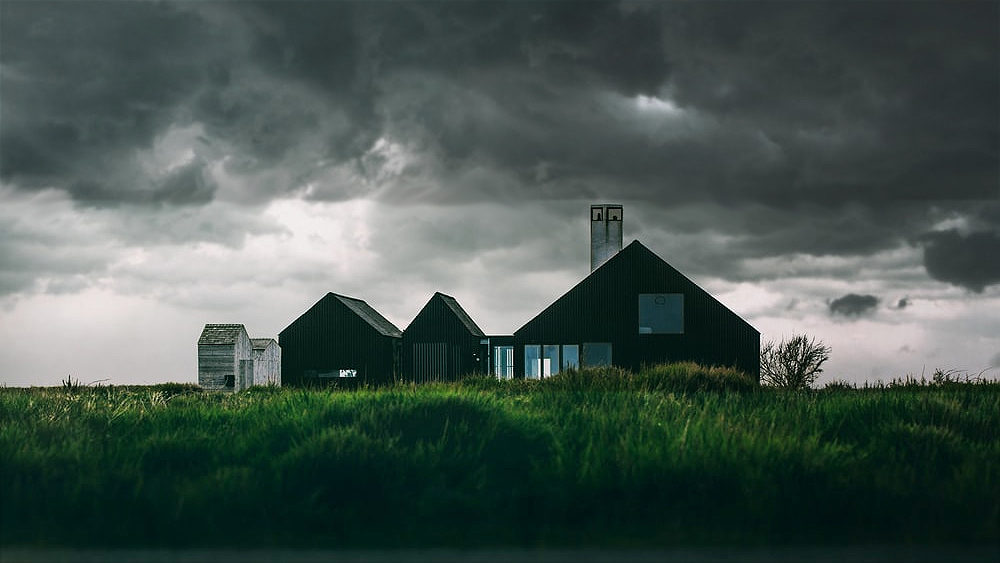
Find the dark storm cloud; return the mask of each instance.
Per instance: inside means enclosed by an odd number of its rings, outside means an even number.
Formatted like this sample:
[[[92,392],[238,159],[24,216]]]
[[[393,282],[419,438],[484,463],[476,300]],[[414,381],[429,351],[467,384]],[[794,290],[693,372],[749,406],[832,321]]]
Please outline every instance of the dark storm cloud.
[[[986,286],[1000,283],[1000,232],[984,231],[962,234],[953,229],[928,233],[922,238],[925,242],[923,253],[925,266],[929,275],[935,279],[963,287],[976,292],[982,292]]]
[[[862,295],[851,293],[835,299],[829,303],[829,310],[832,315],[841,315],[847,317],[857,317],[868,313],[874,310],[879,303],[879,299],[872,295]]]
[[[663,211],[712,203],[718,215],[700,214],[713,231],[744,236],[731,250],[739,257],[784,253],[867,254],[912,241],[957,200],[996,196],[1000,153],[999,5],[995,2],[378,2],[4,2],[1,35],[0,179],[19,190],[56,186],[84,203],[204,204],[220,196],[215,172],[226,171],[254,203],[286,196],[336,200],[371,196],[393,204],[440,204],[621,198]],[[192,158],[159,174],[140,164],[136,152],[153,151],[171,130],[199,126],[203,136]],[[405,156],[394,161],[374,148],[393,145]]]
[[[665,210],[690,202],[718,201],[731,212],[709,220],[716,230],[737,232],[736,223],[756,234],[745,246],[757,253],[864,254],[893,247],[923,231],[943,199],[996,196],[998,152],[996,5],[987,2],[952,5],[929,3],[683,3],[642,5],[641,10],[604,14],[615,24],[638,15],[645,22],[657,22],[633,34],[663,56],[643,86],[630,88],[629,77],[603,73],[588,53],[596,44],[586,32],[569,33],[565,40],[549,30],[532,43],[532,25],[547,18],[546,5],[518,4],[519,12],[494,25],[468,25],[474,32],[459,34],[453,30],[477,19],[470,13],[432,14],[412,25],[413,34],[385,33],[379,46],[378,107],[386,133],[440,164],[430,174],[386,191],[388,201],[410,202],[414,198],[442,203],[594,197],[609,193]],[[674,101],[676,112],[642,110],[632,96],[639,93]],[[514,179],[470,182],[461,174],[471,168],[502,170]],[[414,46],[413,55],[389,56],[402,49],[392,38]],[[769,221],[740,220],[740,216],[776,218]]]
[[[218,33],[202,20],[169,5],[134,2],[6,2],[3,7],[0,59],[3,65],[0,159],[3,180],[24,188],[61,187],[81,201],[206,201],[205,186],[192,186],[193,177],[179,177],[159,185],[144,177],[133,165],[134,151],[150,147],[155,136],[169,126],[179,105],[196,85],[203,83],[208,67],[225,63],[225,54],[218,52]]]
[[[668,48],[674,56],[678,100],[757,126],[785,150],[791,180],[805,198],[844,200],[850,197],[863,200],[939,197],[945,182],[954,197],[995,196],[997,152],[997,73],[987,70],[997,68],[997,5],[993,3],[898,2],[712,3],[675,7]],[[773,186],[778,197],[787,197],[789,186]]]
[[[909,298],[905,297],[900,299],[899,299],[896,305],[896,309],[902,310],[909,306],[911,304],[911,300]]]
[[[501,57],[487,47],[517,43],[530,46],[532,27],[513,17],[518,25],[496,26],[491,34],[420,33],[404,38],[420,54],[447,50],[460,54],[440,57],[441,65],[388,58],[381,67],[388,132],[407,138],[418,138],[454,167],[483,162],[522,174],[521,196],[542,191],[533,181],[538,163],[548,163],[548,194],[578,191],[580,182],[615,183],[616,189],[658,204],[690,200],[758,201],[780,207],[808,202],[824,204],[858,200],[874,207],[891,201],[995,195],[997,162],[997,58],[996,5],[988,3],[949,5],[930,3],[697,3],[649,4],[644,11],[602,13],[605,27],[626,28],[630,17],[657,24],[633,33],[661,57],[643,88],[629,88],[628,77],[599,73],[600,63],[587,55],[603,46],[593,38],[601,34],[571,33],[565,42],[546,29],[547,51],[559,54],[536,64],[507,49]],[[638,110],[628,97],[640,93],[672,99],[679,111],[672,115]],[[451,14],[453,23],[474,21],[468,14]],[[577,17],[583,29],[599,18]],[[475,197],[475,187],[467,187],[458,197]],[[525,21],[546,21],[543,13]],[[528,4],[524,11],[546,9]],[[384,43],[385,52],[399,48]]]

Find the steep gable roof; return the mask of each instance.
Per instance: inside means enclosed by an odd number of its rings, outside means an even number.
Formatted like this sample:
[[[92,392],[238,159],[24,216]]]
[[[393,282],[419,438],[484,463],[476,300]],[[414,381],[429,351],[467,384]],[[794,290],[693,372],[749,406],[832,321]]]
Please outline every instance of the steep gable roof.
[[[486,336],[476,324],[468,314],[461,306],[454,297],[444,294],[440,292],[436,292],[434,297],[440,298],[445,305],[450,309],[470,333],[476,336]]]
[[[485,335],[454,297],[436,291],[420,310],[404,331],[404,338],[429,338],[436,335],[448,334],[453,338],[462,338],[466,335],[481,338]]]
[[[206,324],[197,344],[212,345],[227,345],[235,343],[241,332],[245,333],[245,328],[243,324]]]
[[[600,276],[615,275],[611,272],[620,268],[625,268],[637,265],[644,268],[651,268],[679,281],[691,291],[699,292],[723,309],[731,314],[742,323],[760,333],[745,320],[712,296],[706,291],[637,240],[634,240],[623,249],[610,258],[543,310],[515,331],[515,335],[537,320],[546,315],[558,305],[560,301]]]
[[[402,332],[394,325],[364,301],[359,299],[349,297],[333,293],[329,293],[333,296],[381,334],[385,336],[398,337],[402,337]]]

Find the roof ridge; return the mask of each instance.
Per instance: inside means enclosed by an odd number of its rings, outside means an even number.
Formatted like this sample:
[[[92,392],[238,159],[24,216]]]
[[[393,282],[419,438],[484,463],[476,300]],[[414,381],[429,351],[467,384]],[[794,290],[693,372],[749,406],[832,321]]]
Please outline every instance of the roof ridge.
[[[198,340],[198,344],[213,345],[225,345],[234,343],[240,331],[246,334],[245,324],[237,323],[209,323],[204,325],[203,330]]]
[[[329,294],[337,298],[342,304],[350,309],[360,318],[383,335],[390,336],[401,337],[402,331],[364,300],[330,292]]]
[[[435,296],[441,296],[447,307],[451,310],[470,333],[479,336],[486,336],[482,330],[454,297],[436,291]]]

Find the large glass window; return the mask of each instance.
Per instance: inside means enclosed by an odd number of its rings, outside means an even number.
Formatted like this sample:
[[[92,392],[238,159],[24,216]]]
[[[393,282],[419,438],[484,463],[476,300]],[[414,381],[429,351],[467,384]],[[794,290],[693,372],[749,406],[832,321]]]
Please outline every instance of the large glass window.
[[[493,346],[493,357],[494,375],[499,379],[512,379],[513,375],[514,351],[514,346]]]
[[[575,345],[562,345],[562,359],[561,368],[562,370],[575,369],[579,369],[579,346],[574,344]]]
[[[539,379],[541,376],[541,345],[524,345],[524,354],[525,368],[524,373],[526,379]]]
[[[665,293],[663,294],[639,294],[638,298],[639,322],[638,330],[639,334],[680,334],[684,332],[684,305],[683,294],[675,293]]]
[[[559,372],[559,345],[543,345],[542,368],[542,377],[548,377]]]
[[[612,365],[612,343],[583,343],[583,367],[590,367]]]

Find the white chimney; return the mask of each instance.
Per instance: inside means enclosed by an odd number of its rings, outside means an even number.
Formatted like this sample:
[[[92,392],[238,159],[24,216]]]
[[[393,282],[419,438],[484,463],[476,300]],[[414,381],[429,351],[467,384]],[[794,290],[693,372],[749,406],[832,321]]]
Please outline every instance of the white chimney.
[[[591,205],[591,268],[592,272],[622,249],[623,238],[622,227],[622,206],[618,204]]]

